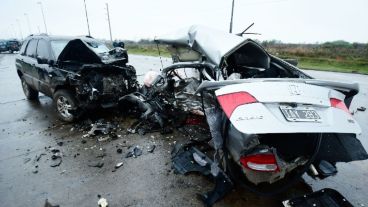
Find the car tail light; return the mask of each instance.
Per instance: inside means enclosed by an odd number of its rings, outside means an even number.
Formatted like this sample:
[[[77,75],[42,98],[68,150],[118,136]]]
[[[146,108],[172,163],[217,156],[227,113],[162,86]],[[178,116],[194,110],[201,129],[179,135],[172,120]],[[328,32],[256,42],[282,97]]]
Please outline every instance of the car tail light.
[[[218,100],[223,110],[227,116],[229,119],[232,113],[238,106],[246,104],[253,103],[257,102],[257,101],[253,96],[246,92],[238,92],[234,93],[231,93],[218,96],[217,97]]]
[[[240,162],[244,167],[255,171],[270,172],[276,172],[280,170],[279,166],[277,164],[276,158],[274,154],[270,153],[266,154],[255,154],[251,155],[243,156],[240,158]]]
[[[351,114],[349,110],[343,101],[335,98],[330,98],[330,100],[331,106],[342,110],[350,114]]]

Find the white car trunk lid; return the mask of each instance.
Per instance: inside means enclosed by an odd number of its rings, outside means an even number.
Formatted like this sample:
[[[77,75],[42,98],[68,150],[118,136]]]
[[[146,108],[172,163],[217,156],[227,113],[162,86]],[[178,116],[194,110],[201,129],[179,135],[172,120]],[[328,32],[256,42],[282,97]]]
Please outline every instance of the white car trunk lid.
[[[353,133],[357,134],[361,133],[360,127],[350,114],[338,108],[331,107],[330,99],[333,98],[344,101],[345,95],[335,90],[325,87],[303,83],[289,81],[291,82],[254,82],[230,85],[223,87],[215,92],[218,97],[226,94],[230,94],[240,92],[247,92],[255,98],[257,102],[237,106],[230,116],[230,121],[240,132],[249,134],[282,133]],[[299,119],[296,121],[287,117],[281,110],[289,107],[293,105],[292,109],[311,110],[319,116],[319,120],[305,120]]]

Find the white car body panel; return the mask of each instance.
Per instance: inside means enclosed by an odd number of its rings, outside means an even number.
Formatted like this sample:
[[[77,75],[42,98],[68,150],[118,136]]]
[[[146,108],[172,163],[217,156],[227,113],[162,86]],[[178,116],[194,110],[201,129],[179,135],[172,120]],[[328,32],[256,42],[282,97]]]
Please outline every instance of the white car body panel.
[[[217,97],[226,94],[244,91],[252,95],[258,102],[238,106],[231,115],[230,120],[236,129],[242,133],[251,134],[284,133],[348,133],[361,134],[361,128],[350,114],[338,108],[331,107],[330,98],[336,98],[344,101],[345,95],[337,91],[330,88],[298,82],[284,82],[254,82],[229,85],[221,88],[215,91]],[[295,103],[299,106],[303,106],[310,107],[317,112],[321,118],[319,121],[299,122],[287,121],[280,109],[280,105],[286,105],[286,103]]]

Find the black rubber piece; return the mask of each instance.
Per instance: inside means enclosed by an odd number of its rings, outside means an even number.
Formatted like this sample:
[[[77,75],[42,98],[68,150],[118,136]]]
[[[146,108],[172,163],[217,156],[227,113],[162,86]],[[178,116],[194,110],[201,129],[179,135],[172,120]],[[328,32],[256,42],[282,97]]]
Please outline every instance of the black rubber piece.
[[[326,188],[306,195],[294,198],[291,199],[287,202],[289,206],[294,207],[316,207],[314,206],[323,207],[353,207],[353,205],[343,196],[337,191],[333,189]]]
[[[318,165],[317,167],[317,171],[324,177],[332,176],[336,174],[338,173],[336,172],[338,172],[336,167],[329,162],[324,160],[321,160]]]

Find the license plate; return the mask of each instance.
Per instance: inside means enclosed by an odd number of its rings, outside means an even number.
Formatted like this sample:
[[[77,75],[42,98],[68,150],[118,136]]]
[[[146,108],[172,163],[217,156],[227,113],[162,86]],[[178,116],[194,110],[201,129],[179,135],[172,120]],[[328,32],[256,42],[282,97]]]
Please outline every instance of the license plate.
[[[284,116],[287,121],[296,122],[320,122],[321,120],[321,118],[316,111],[311,107],[296,107],[284,106],[280,106],[280,109]]]

